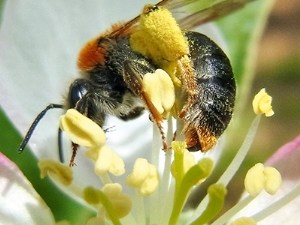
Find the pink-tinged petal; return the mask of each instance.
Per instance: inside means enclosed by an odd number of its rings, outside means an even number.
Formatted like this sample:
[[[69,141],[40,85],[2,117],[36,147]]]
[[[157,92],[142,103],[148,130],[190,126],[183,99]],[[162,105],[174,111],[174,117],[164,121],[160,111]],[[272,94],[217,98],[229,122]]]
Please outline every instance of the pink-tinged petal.
[[[296,138],[279,148],[266,163],[266,164],[274,166],[281,173],[283,180],[282,186],[279,191],[276,195],[276,199],[278,199],[286,194],[298,185],[300,185],[300,149],[300,136],[297,136]],[[299,223],[300,207],[300,195],[297,198],[274,214],[271,217],[264,220],[263,224],[282,225],[280,224],[289,225],[294,225]]]
[[[25,225],[23,224],[38,225],[42,224],[45,225],[54,225],[55,223],[53,216],[50,210],[26,178],[14,163],[12,162],[2,154],[0,152],[0,218],[1,224],[12,225]]]
[[[262,193],[240,213],[241,216],[250,216],[255,214],[259,212],[284,196],[288,193],[294,188],[298,185],[300,185],[300,162],[300,136],[296,137],[296,138],[279,148],[269,160],[267,160],[266,164],[274,167],[281,173],[283,182],[277,193],[275,195],[271,196],[266,193]],[[259,225],[283,225],[292,225],[299,224],[300,206],[300,198],[299,196],[288,204],[284,206],[279,210],[263,220],[259,222]]]
[[[266,163],[267,164],[274,166],[280,171],[285,180],[290,180],[299,179],[300,177],[300,172],[299,174],[300,168],[300,136],[297,136],[296,138],[282,146],[282,147],[278,149]]]

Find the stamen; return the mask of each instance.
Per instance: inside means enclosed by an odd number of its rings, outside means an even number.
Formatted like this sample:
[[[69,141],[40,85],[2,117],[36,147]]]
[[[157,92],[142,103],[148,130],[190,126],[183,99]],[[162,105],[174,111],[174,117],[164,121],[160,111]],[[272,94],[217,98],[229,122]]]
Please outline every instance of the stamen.
[[[239,168],[241,164],[246,156],[251,146],[256,134],[261,116],[256,116],[252,123],[246,136],[243,143],[238,151],[230,164],[227,168],[226,170],[217,182],[217,183],[221,183],[227,186],[227,185]],[[205,210],[206,206],[208,203],[208,196],[205,196],[204,198],[198,206],[193,213],[193,215],[190,219],[195,220],[200,213]]]
[[[60,163],[56,161],[52,160],[40,160],[38,163],[39,169],[40,167],[41,178],[43,178],[47,176],[48,175],[52,177],[64,185],[69,185],[72,183],[73,179],[73,172],[71,168]]]
[[[149,224],[167,224],[168,217],[164,215],[170,215],[172,208],[173,200],[174,186],[170,185],[172,181],[171,180],[171,174],[170,170],[173,153],[172,149],[168,149],[164,154],[164,163],[162,166],[163,170],[163,174],[160,180],[159,189],[151,195],[150,201],[149,208],[151,208],[149,216]],[[157,168],[160,168],[159,154],[161,154],[160,143],[160,136],[155,126],[154,126],[152,146],[151,161]],[[170,116],[168,120],[167,139],[167,145],[171,147],[171,143],[173,136],[173,121]],[[166,204],[165,207],[161,207],[161,202],[167,202],[170,204]]]
[[[130,211],[132,207],[132,202],[129,196],[123,193],[122,191],[122,187],[121,185],[117,183],[112,183],[114,184],[106,184],[102,189],[103,192],[112,203],[113,206],[115,211],[117,214],[118,218],[122,218],[126,216]]]
[[[256,196],[263,190],[272,195],[276,193],[280,186],[282,182],[281,176],[280,174],[275,168],[271,167],[265,167],[262,163],[258,163],[250,169],[249,170],[246,175],[244,182],[245,186],[245,189],[250,195],[254,197]]]
[[[91,187],[88,187],[84,189],[83,194],[84,199],[90,204],[92,205],[96,205],[101,204],[104,208],[106,211],[106,212],[112,223],[112,224],[117,225],[121,225],[121,223],[118,216],[112,203],[106,195],[101,191],[95,188]]]
[[[265,167],[264,171],[265,179],[265,190],[268,194],[273,195],[278,191],[281,186],[282,182],[282,180],[281,175],[278,170],[273,167]]]
[[[125,168],[124,161],[112,150],[107,146],[106,145],[99,149],[99,151],[98,156],[95,162],[95,172],[98,176],[102,176],[108,172],[116,176],[119,176],[125,173]]]
[[[226,170],[220,178],[217,183],[222,183],[225,185],[227,185],[236,173],[247,154],[250,149],[251,146],[255,137],[258,127],[261,117],[257,116],[253,121],[245,138],[244,141],[241,146],[234,158]]]
[[[191,223],[191,225],[199,225],[206,224],[212,220],[220,211],[223,207],[227,191],[225,186],[221,184],[212,184],[208,189],[209,202],[206,208],[203,212],[196,220]]]
[[[135,191],[134,201],[135,209],[136,209],[135,212],[134,216],[135,216],[137,224],[146,224],[146,217],[145,204],[144,199],[145,199],[143,195],[142,196],[138,190]]]
[[[169,225],[176,224],[177,224],[178,219],[181,212],[186,201],[188,195],[192,187],[198,183],[202,180],[207,178],[210,174],[212,170],[213,166],[213,162],[212,160],[208,158],[203,158],[205,159],[200,160],[197,164],[193,166],[184,174],[182,179],[179,179],[181,175],[173,177],[175,178],[175,180],[176,184],[174,196],[174,201],[173,208],[169,222]],[[180,183],[178,183],[178,178],[180,181]]]
[[[73,142],[79,145],[86,147],[91,147],[100,146],[104,145],[105,141],[106,140],[104,131],[94,122],[90,119],[86,117],[74,109],[69,109],[65,114],[61,116],[60,121],[60,126],[63,131],[65,131],[72,141]]]
[[[172,147],[174,151],[174,157],[178,158],[174,160],[171,166],[171,171],[173,176],[177,176],[177,178],[178,180],[182,178],[182,177],[192,166],[196,164],[196,161],[194,155],[185,148],[187,147],[185,142],[174,141],[173,143],[172,141]]]
[[[141,195],[146,196],[152,194],[157,188],[159,181],[159,177],[158,172],[156,167],[149,163],[146,159],[138,158],[135,163],[134,166],[133,171],[127,178],[127,184],[132,187],[136,188],[140,193]]]
[[[234,206],[221,216],[213,223],[210,225],[222,225],[229,221],[230,219],[245,207],[252,201],[253,201],[258,194],[264,189],[270,194],[274,194],[278,189],[281,183],[281,177],[278,171],[274,168],[268,167],[264,167],[264,164],[258,163],[249,170],[245,178],[245,187],[246,191],[250,194],[241,200]],[[238,219],[237,224],[240,224]],[[268,192],[270,188],[271,192]],[[252,221],[254,221],[250,220],[250,225]],[[258,221],[257,219],[254,220]]]
[[[250,169],[248,171],[244,180],[244,183],[245,189],[252,197],[256,197],[264,188],[265,179],[264,174],[263,172],[264,168],[263,164],[259,163],[260,164],[257,164]]]
[[[241,200],[235,205],[231,208],[225,213],[212,223],[211,225],[222,225],[226,224],[229,220],[246,206],[255,198],[249,195],[247,196]]]
[[[273,115],[274,113],[274,111],[272,109],[272,104],[271,106],[272,101],[272,97],[266,93],[265,88],[262,88],[259,93],[255,96],[252,103],[254,112],[258,115],[261,114],[265,114],[266,117],[269,117]]]
[[[229,224],[232,225],[255,225],[257,224],[255,220],[251,218],[246,217],[240,218]]]
[[[153,73],[148,73],[144,75],[143,80],[143,88],[150,98],[151,101],[160,114],[167,116],[169,113],[174,104],[175,100],[175,95],[174,86],[172,81],[168,74],[163,70],[159,69],[158,69]]]

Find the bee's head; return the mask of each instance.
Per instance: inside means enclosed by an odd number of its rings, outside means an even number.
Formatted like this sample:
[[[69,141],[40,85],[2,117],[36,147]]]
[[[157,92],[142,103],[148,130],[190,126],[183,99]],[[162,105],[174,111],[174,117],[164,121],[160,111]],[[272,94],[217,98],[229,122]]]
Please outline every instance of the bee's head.
[[[88,93],[91,87],[91,86],[88,80],[82,79],[77,79],[70,85],[67,99],[69,108],[76,108],[78,101],[82,99],[82,97]]]
[[[103,96],[95,91],[95,87],[90,80],[84,79],[77,79],[70,85],[66,104],[66,108],[74,108],[82,114],[91,119],[95,122],[101,127],[103,126],[106,110],[105,104],[103,102]]]

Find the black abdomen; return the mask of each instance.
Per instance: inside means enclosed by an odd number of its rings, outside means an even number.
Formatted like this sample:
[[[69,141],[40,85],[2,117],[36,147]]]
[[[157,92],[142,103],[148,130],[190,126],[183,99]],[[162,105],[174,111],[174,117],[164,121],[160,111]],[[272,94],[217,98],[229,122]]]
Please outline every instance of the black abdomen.
[[[190,56],[192,60],[195,73],[195,77],[198,91],[197,100],[193,101],[186,110],[184,118],[186,130],[193,133],[197,132],[199,137],[200,142],[198,147],[202,150],[208,150],[200,143],[206,141],[201,139],[211,138],[208,136],[213,136],[217,138],[221,135],[228,125],[231,119],[235,101],[236,87],[234,78],[230,62],[224,52],[212,41],[209,38],[202,34],[194,32],[187,32],[186,35],[189,42]]]

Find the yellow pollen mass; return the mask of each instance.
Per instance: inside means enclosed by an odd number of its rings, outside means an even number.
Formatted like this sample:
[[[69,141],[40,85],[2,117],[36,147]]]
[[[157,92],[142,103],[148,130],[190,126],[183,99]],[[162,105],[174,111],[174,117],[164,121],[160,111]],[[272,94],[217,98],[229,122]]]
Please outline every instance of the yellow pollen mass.
[[[160,7],[146,12],[151,6],[146,6],[142,15],[141,14],[139,29],[131,35],[130,40],[131,47],[136,51],[153,60],[158,65],[162,66],[166,63],[163,61],[171,62],[179,59],[180,57],[189,53],[189,49],[187,41],[176,21],[172,15],[171,12],[164,8]]]

